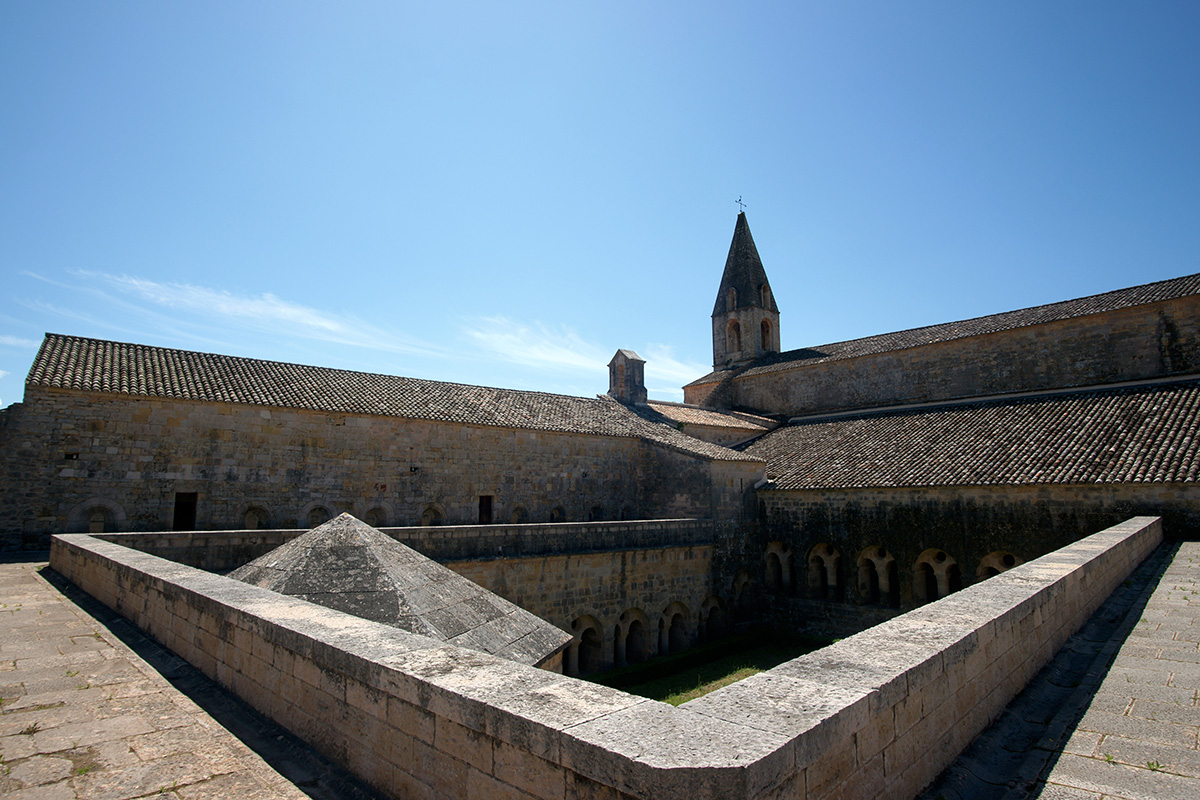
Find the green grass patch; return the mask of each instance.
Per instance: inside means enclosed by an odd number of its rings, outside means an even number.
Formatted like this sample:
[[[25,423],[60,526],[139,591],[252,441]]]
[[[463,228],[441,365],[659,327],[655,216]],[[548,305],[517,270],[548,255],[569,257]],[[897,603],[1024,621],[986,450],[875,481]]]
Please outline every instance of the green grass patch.
[[[677,705],[766,670],[829,644],[831,640],[774,631],[761,630],[734,636],[693,648],[682,653],[587,676],[591,681],[644,697]]]

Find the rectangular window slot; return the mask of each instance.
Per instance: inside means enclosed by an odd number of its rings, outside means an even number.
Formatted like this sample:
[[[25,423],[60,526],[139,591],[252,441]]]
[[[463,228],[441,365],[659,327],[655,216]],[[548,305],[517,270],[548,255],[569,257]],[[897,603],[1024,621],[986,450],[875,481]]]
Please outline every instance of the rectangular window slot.
[[[479,524],[491,524],[493,520],[493,496],[487,495],[479,496]]]

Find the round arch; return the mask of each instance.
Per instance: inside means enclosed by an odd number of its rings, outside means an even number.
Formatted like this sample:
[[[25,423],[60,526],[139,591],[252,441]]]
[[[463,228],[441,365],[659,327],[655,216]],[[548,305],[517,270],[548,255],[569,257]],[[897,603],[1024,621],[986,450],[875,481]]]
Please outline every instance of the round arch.
[[[1002,573],[1025,562],[1024,559],[1008,551],[995,551],[982,558],[975,573],[976,580],[982,580]]]
[[[930,602],[940,599],[962,588],[961,571],[955,559],[940,548],[928,548],[920,554],[913,564],[913,598],[918,603]]]
[[[858,575],[857,587],[860,600],[868,604],[877,604],[898,608],[900,599],[897,561],[893,555],[880,545],[871,545],[860,552],[856,560]]]

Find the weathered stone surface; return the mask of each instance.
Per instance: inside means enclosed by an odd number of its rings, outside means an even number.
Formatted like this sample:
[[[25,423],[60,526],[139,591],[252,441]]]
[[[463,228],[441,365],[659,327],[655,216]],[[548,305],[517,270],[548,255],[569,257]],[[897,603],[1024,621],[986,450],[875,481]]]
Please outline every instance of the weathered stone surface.
[[[568,644],[572,637],[516,605],[461,576],[345,513],[230,573],[231,578],[425,636],[536,665],[548,660]]]

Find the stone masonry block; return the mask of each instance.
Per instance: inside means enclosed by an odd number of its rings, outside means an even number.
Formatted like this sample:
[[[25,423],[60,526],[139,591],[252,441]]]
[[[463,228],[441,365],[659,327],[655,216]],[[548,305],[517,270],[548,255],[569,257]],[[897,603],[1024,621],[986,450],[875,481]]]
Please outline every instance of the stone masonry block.
[[[387,699],[387,720],[390,726],[404,734],[411,736],[429,745],[433,745],[436,720],[435,715],[425,709],[389,695]]]
[[[566,771],[560,765],[552,763],[531,754],[523,748],[510,745],[503,742],[495,742],[493,756],[493,776],[507,784],[516,787],[533,796],[550,800],[563,797],[566,791]]]
[[[461,796],[468,798],[476,798],[492,800],[534,800],[539,797],[496,779],[496,778],[472,768],[467,773],[466,793]],[[558,797],[562,796],[561,792]]]
[[[808,765],[806,772],[806,796],[814,798],[831,796],[830,792],[849,778],[857,767],[854,742],[850,739],[842,741],[822,755],[822,757]]]
[[[463,761],[486,773],[491,773],[493,764],[493,742],[489,736],[465,727],[443,717],[438,716],[435,721],[435,730],[434,747],[441,752]]]

